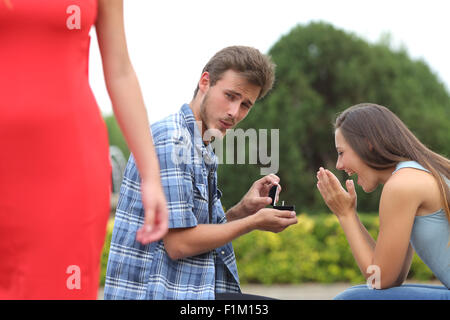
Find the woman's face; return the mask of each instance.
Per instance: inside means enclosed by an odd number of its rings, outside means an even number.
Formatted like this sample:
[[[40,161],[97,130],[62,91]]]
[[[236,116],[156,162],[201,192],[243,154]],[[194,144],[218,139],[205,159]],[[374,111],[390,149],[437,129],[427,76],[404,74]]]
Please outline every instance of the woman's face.
[[[338,128],[335,132],[335,144],[338,155],[336,166],[337,170],[344,170],[350,177],[354,174],[358,174],[357,184],[361,186],[365,192],[369,193],[375,190],[379,184],[379,180],[376,171],[365,164],[364,162],[353,149],[349,145]]]

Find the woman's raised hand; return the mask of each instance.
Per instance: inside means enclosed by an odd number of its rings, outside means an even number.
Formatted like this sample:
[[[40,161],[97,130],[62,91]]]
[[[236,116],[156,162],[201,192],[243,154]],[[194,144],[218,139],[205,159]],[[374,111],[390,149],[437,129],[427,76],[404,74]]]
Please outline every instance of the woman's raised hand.
[[[347,180],[346,185],[348,192],[343,188],[340,182],[332,172],[321,167],[317,173],[317,187],[329,209],[339,218],[356,213],[357,197],[353,180]]]

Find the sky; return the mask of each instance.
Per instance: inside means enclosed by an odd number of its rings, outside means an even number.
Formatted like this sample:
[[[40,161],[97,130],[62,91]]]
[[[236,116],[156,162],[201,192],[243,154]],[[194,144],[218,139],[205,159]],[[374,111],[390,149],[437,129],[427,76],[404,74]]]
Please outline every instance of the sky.
[[[406,48],[411,58],[424,60],[450,91],[450,20],[448,16],[450,5],[449,0],[380,0],[376,1],[358,0],[308,0],[208,0],[166,0],[162,1],[142,0],[124,0],[124,15],[128,49],[132,63],[137,75],[151,124],[172,113],[177,112],[183,103],[189,103],[204,66],[209,59],[219,50],[230,45],[243,45],[255,47],[265,54],[284,35],[297,25],[320,21],[332,24],[335,27],[355,34],[371,43],[377,42],[384,34],[390,33],[392,48]],[[100,55],[94,28],[91,32],[90,68],[89,73],[91,87],[103,114],[112,114],[111,103],[105,87]]]

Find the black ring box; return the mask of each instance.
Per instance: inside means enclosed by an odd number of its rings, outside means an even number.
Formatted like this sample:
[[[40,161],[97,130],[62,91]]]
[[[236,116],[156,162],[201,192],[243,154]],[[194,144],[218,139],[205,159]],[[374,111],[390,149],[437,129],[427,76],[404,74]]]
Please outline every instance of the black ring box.
[[[274,209],[281,210],[291,211],[295,211],[295,205],[284,205],[284,201],[283,201],[281,206],[276,205],[275,201],[277,193],[278,185],[274,185],[270,190],[269,192],[269,196],[272,200],[272,204],[271,204]]]

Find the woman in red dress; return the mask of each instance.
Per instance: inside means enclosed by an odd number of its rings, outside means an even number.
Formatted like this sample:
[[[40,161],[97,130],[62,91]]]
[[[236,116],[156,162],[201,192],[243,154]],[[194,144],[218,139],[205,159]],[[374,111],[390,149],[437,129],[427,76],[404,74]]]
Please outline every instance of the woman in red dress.
[[[159,168],[151,138],[146,112],[139,86],[128,56],[123,23],[123,0],[0,0],[0,299],[95,299],[97,295],[101,253],[109,211],[109,200],[111,179],[106,128],[88,82],[89,33],[91,26],[95,24],[103,64],[105,80],[114,111],[125,137],[137,161],[143,183],[142,193],[146,210],[146,220],[138,235],[140,242],[147,243],[161,238],[167,230],[167,211],[159,177]]]

